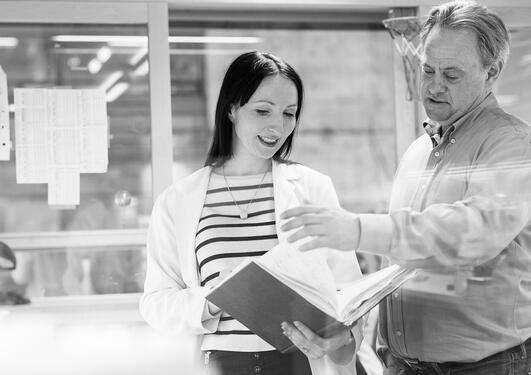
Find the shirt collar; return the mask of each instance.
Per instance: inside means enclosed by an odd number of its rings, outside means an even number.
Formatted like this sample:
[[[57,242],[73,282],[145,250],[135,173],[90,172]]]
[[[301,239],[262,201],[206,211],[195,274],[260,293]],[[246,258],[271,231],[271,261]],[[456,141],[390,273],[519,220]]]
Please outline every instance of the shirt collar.
[[[486,108],[498,107],[497,101],[493,93],[491,91],[478,105],[455,121],[453,124],[449,124],[444,130],[453,129],[451,130],[457,129],[465,123],[469,123],[472,118],[474,118]],[[423,124],[424,129],[431,139],[435,146],[441,142],[443,135],[443,127],[439,123],[427,117]]]

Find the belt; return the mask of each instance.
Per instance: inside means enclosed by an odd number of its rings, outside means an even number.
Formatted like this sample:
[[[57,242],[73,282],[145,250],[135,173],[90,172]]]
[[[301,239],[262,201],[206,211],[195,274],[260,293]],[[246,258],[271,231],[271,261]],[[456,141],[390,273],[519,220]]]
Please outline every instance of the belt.
[[[405,364],[406,366],[415,371],[430,370],[434,370],[440,372],[447,372],[450,370],[455,370],[475,364],[485,361],[486,362],[492,361],[502,357],[506,356],[513,360],[524,359],[529,355],[531,355],[531,337],[524,342],[524,343],[494,354],[476,362],[426,362],[415,359],[399,357],[397,360]]]

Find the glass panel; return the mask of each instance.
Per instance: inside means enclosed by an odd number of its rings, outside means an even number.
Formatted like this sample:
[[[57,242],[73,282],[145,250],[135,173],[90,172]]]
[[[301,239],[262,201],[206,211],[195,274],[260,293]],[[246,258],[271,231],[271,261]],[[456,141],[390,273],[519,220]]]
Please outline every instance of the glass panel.
[[[531,101],[531,92],[528,87],[531,87],[531,27],[519,27],[511,29],[511,49],[509,58],[496,85],[495,90],[496,95],[500,104],[507,112],[516,115],[531,124],[531,108],[529,104]]]
[[[15,291],[30,299],[38,297],[99,294],[134,293],[142,291],[145,274],[145,248],[137,246],[127,247],[73,248],[45,249],[34,251],[17,252],[17,269],[9,274],[5,273],[0,274],[0,291]]]
[[[223,76],[230,62],[241,53],[253,50],[269,51],[285,59],[300,73],[305,85],[305,103],[291,159],[303,163],[328,175],[332,178],[342,204],[347,209],[359,212],[382,212],[386,210],[395,163],[394,156],[394,133],[393,84],[392,70],[388,63],[392,58],[392,49],[387,32],[382,30],[306,30],[298,29],[282,30],[230,29],[209,28],[195,29],[170,28],[174,155],[174,178],[183,177],[203,165],[211,137],[216,100]]]
[[[81,174],[80,188],[81,192],[80,205],[68,210],[56,210],[47,204],[47,184],[16,184],[15,152],[11,151],[11,161],[0,161],[0,232],[34,232],[132,228],[145,227],[152,203],[151,194],[151,173],[149,87],[147,73],[147,33],[145,25],[132,26],[104,25],[47,25],[0,25],[0,60],[8,82],[9,103],[13,104],[13,88],[68,88],[79,89],[102,88],[106,91],[107,111],[110,130],[109,164],[107,173],[97,174]],[[10,109],[11,139],[15,141],[13,105]],[[124,206],[128,212],[127,216],[122,215]]]

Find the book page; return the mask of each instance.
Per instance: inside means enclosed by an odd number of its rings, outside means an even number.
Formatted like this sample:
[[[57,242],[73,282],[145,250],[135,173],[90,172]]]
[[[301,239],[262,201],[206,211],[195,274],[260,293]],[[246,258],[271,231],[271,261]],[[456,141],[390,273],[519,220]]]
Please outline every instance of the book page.
[[[338,296],[338,309],[340,313],[341,320],[348,325],[372,308],[382,299],[406,281],[415,275],[415,270],[405,269],[397,265],[392,265],[375,272],[367,275],[339,291]],[[360,308],[367,304],[366,308],[361,311],[355,311]]]
[[[10,138],[9,115],[8,99],[7,82],[7,76],[0,65],[0,161],[5,161],[10,160],[10,155],[11,143]]]
[[[337,293],[334,278],[327,262],[327,250],[317,250],[306,252],[299,252],[297,244],[281,243],[270,250],[255,262],[267,270],[310,302],[333,317],[337,317]]]

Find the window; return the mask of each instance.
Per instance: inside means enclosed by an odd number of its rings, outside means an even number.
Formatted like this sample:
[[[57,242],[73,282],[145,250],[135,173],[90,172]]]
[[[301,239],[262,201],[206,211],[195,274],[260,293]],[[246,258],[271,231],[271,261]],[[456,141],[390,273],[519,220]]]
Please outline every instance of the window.
[[[280,23],[266,15],[248,24],[237,18],[232,22],[203,22],[204,27],[188,27],[177,19],[170,23],[170,41],[172,89],[174,160],[174,179],[185,176],[203,165],[209,145],[213,127],[213,119],[217,97],[225,71],[232,60],[241,53],[254,50],[267,51],[284,58],[298,71],[305,85],[305,103],[291,159],[300,162],[331,176],[343,207],[358,212],[382,212],[386,210],[395,163],[394,148],[394,107],[393,72],[389,64],[392,58],[392,45],[388,35],[381,24],[385,14],[367,16],[362,23],[341,23],[341,16],[338,22],[310,22],[299,13],[292,21],[286,15]]]
[[[15,152],[11,150],[11,161],[0,161],[0,232],[12,239],[9,244],[17,249],[18,268],[1,283],[25,293],[27,297],[138,292],[142,290],[144,275],[144,234],[152,207],[150,102],[147,72],[147,29],[145,25],[49,24],[43,25],[5,24],[0,26],[1,33],[0,60],[8,82],[9,103],[13,105],[13,88],[72,88],[76,89],[99,88],[105,89],[109,127],[109,163],[107,172],[99,174],[81,174],[80,191],[80,205],[66,209],[56,209],[47,204],[47,184],[16,184]],[[16,148],[13,107],[10,108],[11,137]],[[115,238],[115,244],[104,245],[110,238]]]

